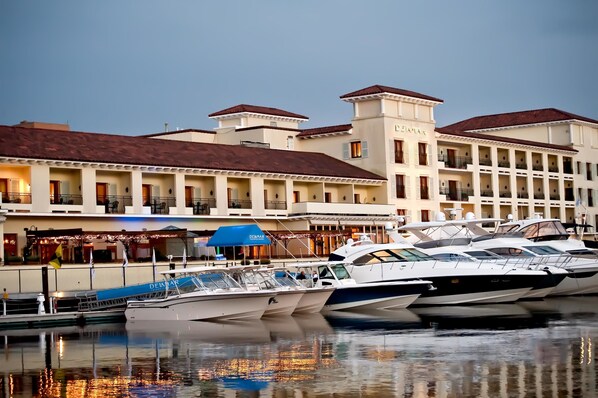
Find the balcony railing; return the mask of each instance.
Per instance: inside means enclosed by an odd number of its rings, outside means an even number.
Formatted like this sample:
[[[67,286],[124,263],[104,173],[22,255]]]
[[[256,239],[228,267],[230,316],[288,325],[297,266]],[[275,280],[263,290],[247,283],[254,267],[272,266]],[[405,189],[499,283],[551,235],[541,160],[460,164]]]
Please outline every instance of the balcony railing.
[[[558,173],[559,171],[559,170],[558,166],[549,166],[548,169],[549,172]]]
[[[499,167],[503,167],[507,168],[510,167],[510,162],[507,160],[501,160],[503,161],[499,161],[498,164]]]
[[[550,200],[560,200],[560,195],[555,193],[551,194],[550,195]]]
[[[545,194],[543,193],[534,193],[534,199],[538,199],[542,200],[545,199]]]
[[[482,165],[488,166],[492,166],[492,160],[489,158],[480,158],[479,160],[479,164]]]
[[[493,190],[489,189],[488,189],[480,191],[480,195],[483,197],[493,197],[494,195]]]
[[[543,165],[539,164],[534,164],[532,167],[533,170],[536,171],[543,171],[544,169]]]
[[[234,208],[251,209],[252,207],[252,201],[250,200],[246,200],[232,199],[228,201],[228,208]]]
[[[265,209],[272,210],[286,210],[287,206],[286,201],[277,201],[268,200],[264,201]]]
[[[512,195],[511,191],[500,191],[499,193],[499,197],[504,198],[510,198]]]
[[[421,153],[417,155],[419,156],[418,157],[419,165],[428,165],[428,157],[427,153]]]
[[[527,169],[527,163],[521,162],[523,163],[518,163],[515,165],[516,169]]]
[[[472,158],[468,156],[454,156],[449,157],[449,156],[443,154],[438,156],[438,160],[445,163],[445,167],[450,168],[462,169],[466,169],[468,164],[472,164]]]
[[[404,163],[404,155],[403,151],[395,151],[395,158],[394,156],[395,163],[402,164]]]
[[[420,199],[430,199],[429,190],[429,188],[427,187],[420,187]]]
[[[517,198],[524,199],[529,199],[529,193],[527,192],[518,192],[517,194]]]
[[[171,197],[153,197],[150,203],[146,202],[144,206],[151,206],[151,214],[169,214],[169,208],[175,206],[176,202],[175,198]]]
[[[571,163],[564,163],[563,166],[563,173],[566,174],[573,174],[573,167]]]
[[[5,192],[7,193],[2,193],[2,202],[5,203],[28,204],[31,204],[31,194],[29,193],[11,192]]]
[[[50,198],[50,203],[52,204],[65,205],[82,205],[82,195],[78,194],[59,194],[57,195],[51,195]]]
[[[440,194],[447,196],[447,200],[460,201],[467,201],[471,195],[473,197],[473,189],[460,189],[452,190],[447,187],[440,187]]]
[[[114,195],[108,195],[103,198],[97,198],[97,205],[105,205],[105,213],[125,214],[125,206],[132,206],[132,196]]]
[[[186,207],[193,207],[193,215],[203,215],[210,214],[210,208],[216,207],[216,199],[212,198],[201,198],[199,199],[195,199],[187,203],[186,202]]]
[[[406,198],[406,192],[405,185],[404,185],[401,184],[396,186],[396,198],[400,198],[402,199]]]

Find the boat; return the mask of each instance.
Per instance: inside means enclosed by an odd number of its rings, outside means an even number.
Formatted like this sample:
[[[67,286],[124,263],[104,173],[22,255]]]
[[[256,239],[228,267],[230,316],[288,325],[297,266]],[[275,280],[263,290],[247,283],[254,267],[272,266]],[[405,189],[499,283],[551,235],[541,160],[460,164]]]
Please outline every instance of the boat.
[[[543,269],[549,273],[543,282],[535,286],[524,298],[541,298],[551,295],[574,295],[598,293],[598,262],[596,256],[580,251],[579,246],[580,242],[568,239],[564,227],[555,219],[545,220],[538,218],[521,222],[511,222],[499,225],[495,232],[489,232],[479,226],[502,220],[494,219],[476,219],[471,212],[467,214],[464,220],[439,220],[433,223],[433,227],[426,229],[424,223],[410,223],[398,229],[412,233],[421,242],[414,245],[436,258],[453,256],[457,253],[486,261],[496,261],[530,269]],[[507,225],[503,229],[500,225]]]
[[[312,276],[313,270],[317,272],[318,278],[314,285],[318,287],[331,286],[335,288],[323,307],[322,312],[335,311],[349,311],[392,309],[400,309],[408,307],[424,292],[433,289],[431,282],[426,280],[401,281],[370,283],[357,283],[342,262],[325,262],[303,263],[295,266],[298,272],[302,270],[309,270],[308,274]]]
[[[572,271],[565,268],[566,264],[570,262],[571,258],[555,249],[542,247],[536,247],[534,243],[517,236],[496,236],[489,233],[477,224],[488,224],[487,219],[477,220],[470,215],[463,220],[438,220],[434,222],[422,222],[406,224],[397,230],[412,233],[419,240],[414,246],[433,257],[441,261],[460,261],[481,262],[485,264],[497,264],[533,270],[541,270],[546,272],[545,278],[524,295],[520,299],[541,299],[552,293],[565,279],[572,275]]]
[[[293,313],[294,314],[304,314],[319,313],[335,289],[335,286],[316,286],[311,278],[307,279],[297,280],[295,275],[292,275],[287,268],[279,267],[272,270],[274,277],[281,285],[290,287],[288,289],[302,290],[304,293],[297,305]]]
[[[248,292],[272,292],[276,296],[271,298],[263,315],[264,317],[279,316],[288,316],[293,314],[307,289],[281,284],[274,276],[272,270],[260,265],[248,265],[246,266],[235,266],[226,268],[226,272],[241,286]]]
[[[479,262],[438,261],[417,248],[411,243],[404,240],[398,242],[374,243],[366,234],[360,234],[358,240],[349,239],[346,244],[334,251],[328,259],[332,261],[342,261],[349,264],[349,272],[359,284],[388,281],[408,281],[421,279],[430,280],[435,288],[423,292],[412,305],[447,305],[489,303],[503,303],[514,302],[526,295],[531,289],[546,277],[547,272],[542,270],[529,270],[501,264],[483,264]],[[387,234],[396,231],[390,222],[386,226]]]
[[[175,320],[200,321],[209,320],[237,320],[260,319],[265,312],[270,302],[276,298],[276,291],[247,291],[232,279],[225,268],[211,267],[194,267],[160,272],[166,280],[162,283],[164,287],[164,293],[162,297],[129,300],[124,313],[127,320],[139,321],[144,320],[170,321]]]

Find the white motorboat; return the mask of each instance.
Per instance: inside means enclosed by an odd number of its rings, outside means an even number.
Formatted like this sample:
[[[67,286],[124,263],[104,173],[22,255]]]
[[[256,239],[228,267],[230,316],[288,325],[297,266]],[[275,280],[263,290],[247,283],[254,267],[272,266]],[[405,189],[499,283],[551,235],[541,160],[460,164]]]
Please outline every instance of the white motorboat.
[[[354,310],[373,310],[406,308],[411,304],[425,291],[433,289],[431,282],[424,280],[401,281],[370,283],[357,283],[352,277],[342,262],[321,262],[317,263],[302,263],[295,266],[298,272],[302,270],[316,271],[318,276],[315,287],[324,287],[331,286],[335,288],[323,307],[323,311]],[[307,274],[312,275],[312,271]]]
[[[316,313],[320,312],[335,289],[333,286],[315,286],[312,278],[298,280],[285,268],[274,268],[272,271],[277,282],[284,286],[288,286],[289,289],[302,290],[304,293],[292,314],[303,314]]]
[[[241,286],[249,292],[263,291],[264,292],[273,292],[276,296],[271,298],[263,315],[264,317],[273,316],[287,316],[292,314],[297,307],[306,290],[305,288],[297,288],[284,285],[277,281],[273,274],[272,270],[261,266],[253,266],[237,266],[225,268],[226,270],[233,279]]]
[[[262,317],[270,302],[276,298],[276,291],[248,291],[244,289],[230,277],[225,268],[207,267],[196,267],[161,272],[165,278],[163,294],[158,297],[148,298],[140,300],[128,300],[125,312],[126,319],[138,321],[145,320],[166,321],[177,320],[233,320],[258,319]]]
[[[331,254],[330,260],[350,263],[349,272],[358,283],[367,283],[387,281],[407,281],[421,279],[430,280],[436,289],[423,292],[413,305],[445,305],[513,302],[523,297],[546,277],[547,271],[524,269],[498,263],[486,264],[478,262],[438,261],[415,247],[407,241],[378,244],[373,242],[366,235],[361,235],[358,241],[349,240],[346,245],[342,246]],[[387,225],[387,230],[394,230],[391,225]]]

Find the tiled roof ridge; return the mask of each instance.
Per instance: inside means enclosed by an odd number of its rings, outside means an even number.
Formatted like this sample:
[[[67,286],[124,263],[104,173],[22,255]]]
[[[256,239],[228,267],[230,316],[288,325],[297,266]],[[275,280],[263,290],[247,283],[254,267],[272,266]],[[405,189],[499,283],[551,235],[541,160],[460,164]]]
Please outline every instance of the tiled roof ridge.
[[[591,123],[598,124],[597,120],[585,117],[561,110],[553,107],[543,108],[492,114],[472,117],[455,123],[438,128],[437,130],[443,132],[456,131],[480,130],[493,128],[513,126],[519,126],[531,124],[570,120],[574,119]],[[555,117],[559,115],[563,117]]]
[[[283,110],[278,108],[261,106],[246,104],[240,104],[209,114],[208,117],[214,117],[226,115],[231,114],[248,112],[249,113],[256,113],[277,116],[289,117],[293,118],[302,119],[308,120],[309,118],[303,115]]]
[[[411,97],[442,103],[445,102],[441,99],[410,90],[403,89],[377,84],[371,86],[358,90],[345,94],[339,97],[342,99],[367,95],[387,93],[396,94]]]

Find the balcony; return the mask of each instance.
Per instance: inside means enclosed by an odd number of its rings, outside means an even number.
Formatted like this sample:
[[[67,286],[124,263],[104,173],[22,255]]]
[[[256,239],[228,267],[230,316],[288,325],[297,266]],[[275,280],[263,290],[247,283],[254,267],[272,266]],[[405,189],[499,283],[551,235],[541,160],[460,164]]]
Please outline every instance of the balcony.
[[[5,192],[7,193],[2,193],[2,203],[29,204],[31,204],[31,194],[29,193],[13,192]]]
[[[473,197],[473,189],[451,189],[447,187],[443,187],[445,188],[440,188],[440,195],[446,195],[447,200],[456,201],[467,201],[471,195]]]
[[[560,195],[556,193],[552,193],[551,195],[550,193],[550,200],[560,200]]]
[[[480,193],[481,197],[493,197],[494,195],[493,190],[489,189],[485,189],[487,190],[482,190]]]
[[[105,213],[124,214],[125,212],[125,206],[132,206],[132,196],[114,195],[108,195],[104,198],[97,198],[97,205],[104,205],[105,209]]]
[[[490,166],[492,166],[492,160],[488,158],[480,158],[479,161],[479,165]]]
[[[503,161],[499,161],[498,164],[499,167],[509,168],[510,166],[510,162],[507,160],[501,160]]]
[[[455,156],[439,155],[438,160],[445,163],[445,167],[448,168],[462,169],[466,169],[468,164],[472,164],[472,158],[468,156]]]
[[[523,162],[522,163],[518,163],[515,165],[516,169],[520,169],[524,170],[527,169],[527,163]],[[500,166],[502,167],[509,167],[507,166]],[[498,164],[500,165],[500,163]]]
[[[291,214],[288,216],[315,215],[340,216],[340,215],[349,216],[386,217],[390,214],[396,214],[396,206],[392,204],[379,204],[339,203],[307,202],[298,202],[291,205]]]
[[[52,195],[50,198],[50,203],[57,205],[82,205],[82,195],[78,194],[60,194],[56,195]]]
[[[545,199],[545,194],[543,193],[534,193],[534,199],[543,200]]]
[[[543,165],[539,164],[534,164],[532,167],[533,170],[536,171],[543,171],[544,169]]]
[[[512,195],[511,191],[500,191],[499,193],[499,197],[504,198],[511,198],[512,196]]]
[[[559,171],[559,170],[558,166],[549,166],[548,169],[548,171],[554,173],[558,173]]]
[[[518,192],[517,194],[517,198],[522,199],[529,199],[529,193],[527,192]]]
[[[151,214],[169,214],[169,208],[176,206],[176,202],[175,198],[171,197],[154,197],[151,202],[145,202],[144,207],[151,207]]]
[[[252,207],[252,201],[250,200],[230,199],[228,202],[228,208],[231,209],[251,209]]]
[[[216,200],[213,198],[201,198],[197,200],[186,204],[186,207],[193,207],[193,215],[210,215],[210,208],[216,207]]]
[[[265,205],[265,209],[270,210],[286,210],[287,206],[286,201],[278,201],[266,200],[264,204]]]

